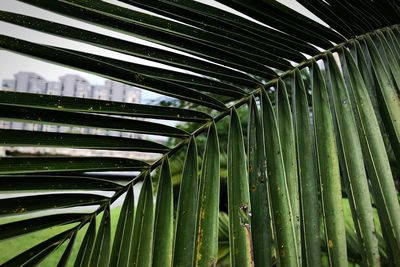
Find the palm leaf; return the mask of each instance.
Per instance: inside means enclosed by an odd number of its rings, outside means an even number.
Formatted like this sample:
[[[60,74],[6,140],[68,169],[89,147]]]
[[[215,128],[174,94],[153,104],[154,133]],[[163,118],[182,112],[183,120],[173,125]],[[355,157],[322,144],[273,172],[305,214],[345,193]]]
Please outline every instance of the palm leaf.
[[[48,258],[57,257],[58,266],[66,266],[72,262],[77,266],[217,266],[321,266],[326,254],[330,266],[346,266],[349,262],[367,266],[400,266],[400,210],[396,185],[399,174],[400,141],[400,67],[400,4],[396,1],[374,1],[300,0],[296,2],[315,14],[316,20],[295,10],[284,1],[217,0],[209,2],[124,0],[116,1],[62,0],[11,0],[27,7],[36,7],[76,22],[69,24],[45,16],[39,18],[33,10],[24,13],[0,10],[0,21],[67,40],[65,44],[51,45],[44,39],[37,43],[27,35],[18,38],[0,32],[0,47],[4,50],[93,74],[163,95],[179,102],[179,107],[89,99],[14,91],[0,91],[0,119],[13,123],[32,123],[42,130],[0,129],[0,146],[4,148],[68,148],[99,152],[104,149],[121,156],[112,156],[9,155],[0,157],[0,192],[13,194],[1,197],[0,244],[15,237],[30,239],[28,234],[48,232],[55,226],[70,227],[66,231],[50,236],[11,256],[6,253],[0,261],[4,266],[34,265]],[[161,65],[133,62],[131,57],[112,58],[104,54],[67,46],[70,40]],[[158,159],[146,161],[121,151],[159,153]],[[117,222],[111,204],[121,198],[123,202]],[[133,133],[135,137],[104,136],[96,128],[120,136]],[[52,125],[62,130],[47,133],[41,125]],[[80,134],[64,132],[65,127],[80,127]],[[141,185],[138,203],[134,202],[134,189]],[[229,130],[219,128],[228,116],[230,120]],[[348,198],[351,214],[342,210]],[[107,29],[108,33],[93,30],[89,25]],[[98,214],[102,214],[98,230],[95,221]],[[164,144],[160,137],[169,137],[169,145]],[[182,177],[181,181],[172,181],[172,177]],[[172,186],[180,182],[180,191]],[[78,207],[86,211],[82,213],[75,212]],[[198,147],[203,154],[198,160]],[[181,152],[188,145],[187,155]],[[203,166],[198,173],[198,161]],[[110,31],[124,34],[112,35]]]

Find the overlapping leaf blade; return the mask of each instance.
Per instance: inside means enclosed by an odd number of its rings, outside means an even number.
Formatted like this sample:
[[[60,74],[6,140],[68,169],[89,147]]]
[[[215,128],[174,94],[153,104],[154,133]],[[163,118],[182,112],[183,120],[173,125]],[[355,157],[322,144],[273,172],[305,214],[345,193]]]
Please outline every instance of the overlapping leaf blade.
[[[134,200],[134,194],[133,187],[134,186],[130,185],[127,191],[124,202],[122,206],[120,215],[118,223],[113,241],[113,245],[110,260],[110,265],[119,267],[128,266],[129,262],[132,242],[133,238],[134,220],[134,207],[135,209]]]
[[[86,214],[73,213],[69,214],[58,214],[39,217],[34,218],[20,221],[12,222],[5,224],[0,225],[0,240],[3,239],[14,237],[36,231],[56,226],[61,225],[80,222],[85,220],[89,216]]]
[[[351,56],[347,51],[343,49],[341,58],[346,64],[343,63],[344,76],[348,76],[350,83],[349,92],[355,107],[355,115],[358,119],[358,130],[365,160],[367,170],[372,185],[371,190],[375,201],[383,230],[383,234],[388,244],[392,251],[392,258],[394,262],[399,262],[398,253],[393,252],[399,249],[395,240],[399,233],[398,225],[393,223],[397,221],[400,215],[400,211],[393,179],[393,175],[389,163],[388,157],[373,106],[364,81]]]
[[[277,241],[277,257],[279,257],[279,261],[282,266],[299,266],[299,249],[296,238],[296,230],[289,193],[288,182],[282,153],[282,149],[278,126],[274,108],[266,92],[262,90],[261,99],[262,121],[265,141],[267,161],[268,175],[270,183],[271,201],[274,226],[274,231]]]
[[[332,110],[335,112],[335,116],[338,129],[339,142],[341,145],[340,152],[343,158],[343,170],[351,206],[356,227],[362,248],[363,264],[370,266],[379,266],[379,260],[378,243],[375,234],[375,225],[374,227],[372,208],[368,191],[368,183],[363,160],[360,141],[357,133],[357,129],[353,113],[352,102],[339,69],[331,53],[327,55],[327,62],[328,74],[330,77],[333,100],[333,106]]]
[[[96,235],[96,239],[93,248],[89,267],[90,266],[97,267],[104,267],[109,266],[110,250],[111,228],[110,211],[110,207],[107,205],[104,209],[101,222],[100,221],[100,226]]]
[[[70,238],[73,233],[76,229],[69,229],[46,240],[29,249],[18,255],[6,262],[1,265],[8,267],[21,266],[34,266],[38,264],[46,258],[49,254],[60,246],[66,240]]]
[[[340,175],[336,144],[334,133],[333,122],[331,110],[329,103],[327,89],[321,72],[315,60],[312,64],[311,74],[312,80],[312,104],[314,113],[315,137],[317,156],[317,163],[321,196],[322,208],[322,214],[324,222],[326,248],[328,249],[329,264],[333,266],[343,266],[347,264],[346,240],[343,213]]]
[[[110,157],[55,157],[0,157],[0,174],[14,174],[35,173],[58,172],[90,171],[119,171],[123,170],[132,171],[139,171],[147,168],[148,164],[144,162],[136,160],[124,158]]]
[[[261,120],[255,99],[251,98],[249,105],[248,140],[248,165],[251,208],[251,229],[254,260],[254,266],[270,266],[272,263],[272,243],[271,245],[272,236],[271,225],[269,187],[267,173],[267,166],[265,150],[265,146],[260,144],[264,144],[264,135]]]
[[[135,219],[133,233],[133,239],[131,247],[129,265],[141,267],[141,266],[148,267],[152,266],[153,245],[154,229],[154,211],[153,196],[151,179],[149,174],[147,174],[142,185],[142,188],[139,196],[139,200],[136,209]]]
[[[96,218],[94,215],[91,219],[84,237],[79,249],[77,256],[75,260],[74,267],[80,267],[89,266],[90,261],[94,244],[96,235]]]
[[[134,151],[157,153],[164,153],[168,151],[167,147],[161,144],[147,140],[115,137],[65,133],[36,132],[17,130],[0,129],[0,134],[2,137],[2,141],[0,145],[15,147],[36,147],[40,146],[47,147],[60,147],[75,148],[90,149],[111,150]]]
[[[400,153],[400,121],[396,117],[400,112],[400,104],[397,92],[387,70],[377,49],[371,38],[367,36],[366,40],[371,58],[372,66],[378,85],[376,89],[380,108],[382,117],[390,137],[392,146],[398,156]]]
[[[201,173],[200,184],[198,207],[197,235],[196,239],[195,256],[195,261],[194,265],[199,267],[215,265],[217,261],[218,247],[218,228],[220,181],[220,161],[219,144],[217,132],[215,124],[214,123],[210,125],[208,133],[206,147],[204,153]]]
[[[293,96],[292,100],[293,106],[293,123],[294,127],[297,153],[297,162],[299,181],[301,221],[301,229],[302,259],[303,265],[310,266],[321,266],[321,261],[320,220],[317,183],[317,179],[315,171],[315,150],[314,137],[311,125],[309,113],[310,110],[307,98],[307,93],[303,81],[302,73],[297,69],[293,76],[292,86]]]
[[[169,107],[163,107],[155,105],[149,105],[100,100],[73,97],[63,96],[21,92],[7,91],[0,91],[0,103],[4,105],[9,105],[23,107],[43,108],[53,110],[60,110],[76,112],[93,113],[112,115],[138,117],[183,121],[205,122],[211,119],[211,117],[205,113],[193,110]]]
[[[0,191],[15,190],[44,190],[51,188],[54,190],[72,190],[70,189],[91,190],[95,189],[97,190],[112,191],[116,191],[122,188],[120,184],[110,181],[103,179],[94,178],[90,177],[66,175],[63,176],[59,175],[41,175],[27,174],[23,175],[0,175]]]
[[[246,162],[243,133],[239,117],[234,107],[231,113],[231,119],[229,128],[228,145],[228,159],[227,163],[228,173],[227,181],[228,191],[228,210],[230,226],[229,228],[231,265],[234,266],[254,266],[252,251],[251,228],[251,208],[249,190],[248,176]]]
[[[199,190],[198,183],[198,174],[197,147],[195,138],[191,138],[189,142],[182,175],[177,211],[176,224],[176,229],[175,233],[174,248],[173,266],[181,267],[194,262],[194,252],[196,239],[197,207]]]
[[[64,251],[64,252],[61,257],[57,265],[57,267],[62,267],[67,266],[68,261],[70,256],[72,252],[73,247],[75,243],[76,235],[76,233],[73,233],[71,237],[69,239],[68,244]]]
[[[57,194],[50,194],[23,196],[7,198],[0,199],[0,215],[20,214],[33,211],[50,209],[63,208],[83,206],[98,205],[104,203],[108,200],[108,197],[99,195],[92,194],[74,193],[61,193]]]
[[[296,235],[297,249],[299,249],[301,245],[300,224],[300,209],[299,186],[297,170],[296,151],[296,147],[294,133],[292,114],[290,107],[288,95],[286,87],[283,81],[279,80],[277,84],[275,98],[275,102],[276,118],[281,145],[281,153],[283,158],[286,178],[286,182],[288,187],[292,214],[292,222],[294,223]],[[298,251],[299,262],[301,262],[301,253]]]
[[[157,197],[156,202],[155,217],[154,240],[153,262],[152,266],[167,267],[172,265],[173,239],[173,197],[171,176],[168,157],[166,157],[163,162],[161,168],[160,178],[158,182]]]

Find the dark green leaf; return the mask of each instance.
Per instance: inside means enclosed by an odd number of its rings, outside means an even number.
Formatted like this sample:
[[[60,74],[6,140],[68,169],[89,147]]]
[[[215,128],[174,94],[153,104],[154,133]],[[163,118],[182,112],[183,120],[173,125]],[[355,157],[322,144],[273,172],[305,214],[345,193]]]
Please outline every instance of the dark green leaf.
[[[90,263],[90,266],[96,267],[100,266],[101,267],[105,267],[109,266],[111,234],[110,208],[108,203],[104,209],[102,218],[99,229],[97,233],[96,238],[92,252]]]
[[[158,182],[155,215],[154,242],[153,261],[152,266],[159,267],[165,267],[172,266],[173,244],[173,222],[174,218],[173,211],[173,197],[171,176],[168,157],[164,157],[161,169],[160,178]]]
[[[110,262],[110,266],[120,267],[129,266],[129,255],[133,238],[134,218],[134,207],[135,209],[134,200],[134,194],[133,187],[134,186],[130,185],[127,190],[124,202],[121,209],[117,227],[114,238],[112,252]]]
[[[301,241],[300,218],[300,207],[299,184],[297,169],[296,150],[293,121],[288,95],[285,84],[282,80],[279,80],[277,84],[275,98],[276,121],[278,126],[278,130],[281,144],[281,153],[283,158],[286,177],[286,182],[288,187],[291,209],[293,218],[292,221],[295,227],[296,239],[298,252],[299,262],[301,262]]]
[[[315,151],[314,136],[312,131],[309,113],[309,106],[301,72],[296,70],[293,78],[292,85],[293,99],[292,97],[293,115],[293,121],[297,153],[297,163],[300,191],[301,230],[302,258],[302,266],[321,266],[321,252],[320,223],[320,219],[318,198],[317,179],[315,171]]]
[[[266,67],[260,62],[260,58],[242,48],[231,48],[235,46],[233,42],[226,39],[221,40],[220,36],[189,27],[185,25],[147,14],[104,2],[96,2],[75,0],[74,4],[63,1],[52,1],[22,0],[20,1],[44,8],[48,10],[96,24],[103,27],[114,28],[118,25],[118,30],[128,34],[132,35],[193,54],[239,70],[245,71],[263,77],[269,78],[276,75],[274,71]],[[211,38],[212,43],[208,44]],[[217,44],[222,43],[222,47]]]
[[[62,125],[71,126],[78,126],[88,128],[98,128],[117,131],[130,132],[176,137],[187,136],[186,132],[177,128],[153,122],[113,117],[95,114],[90,114],[77,112],[63,111],[63,106],[59,106],[57,110],[51,110],[39,108],[24,107],[12,106],[0,104],[0,118],[4,120],[28,122],[40,124]]]
[[[20,221],[12,222],[0,225],[0,240],[18,236],[44,229],[60,225],[64,225],[83,221],[83,220],[87,219],[88,215],[89,214],[72,213],[68,214],[58,214],[39,217]]]
[[[371,58],[372,68],[375,74],[378,85],[376,89],[381,112],[385,125],[391,139],[391,144],[393,148],[397,154],[395,155],[400,155],[400,121],[398,118],[398,114],[400,114],[400,100],[396,91],[396,89],[392,81],[381,57],[378,52],[378,50],[372,40],[368,35],[366,40]]]
[[[286,174],[278,125],[273,106],[264,89],[261,95],[261,104],[263,131],[266,149],[268,175],[270,188],[272,212],[277,245],[277,257],[279,257],[279,261],[282,266],[299,266],[299,257],[300,249],[297,244],[295,223],[293,220],[293,214],[289,195],[288,182]]]
[[[17,130],[0,129],[0,146],[10,146],[21,147],[25,146],[32,147],[63,147],[89,149],[112,150],[121,150],[160,153],[168,152],[168,147],[154,142],[141,139],[123,138],[108,136],[103,136],[79,134],[60,133],[42,132],[37,132]]]
[[[124,158],[108,157],[0,157],[0,174],[13,174],[34,173],[57,172],[86,171],[137,171],[147,168],[148,164],[144,162],[136,160]]]
[[[217,99],[184,86],[140,74],[129,69],[123,66],[119,66],[111,63],[112,59],[105,61],[98,60],[90,57],[90,54],[86,53],[75,52],[72,50],[45,45],[38,44],[3,35],[0,35],[0,47],[13,51],[44,60],[71,67],[81,70],[89,71],[100,75],[104,77],[131,85],[140,87],[158,93],[184,100],[202,105],[218,110],[222,110],[226,109],[225,105]]]
[[[81,176],[74,176],[70,175],[66,176],[42,175],[37,175],[28,174],[24,175],[0,175],[0,191],[17,190],[46,190],[50,188],[53,190],[76,189],[94,190],[115,191],[123,186],[116,183],[111,182],[106,180],[88,177]]]
[[[115,51],[167,64],[185,69],[223,80],[229,81],[253,87],[257,84],[252,78],[245,74],[228,68],[224,68],[220,66],[187,56],[157,48],[131,42],[121,39],[119,39],[78,28],[73,27],[28,16],[4,11],[0,11],[0,18],[1,20],[32,29],[75,40],[77,40]]]
[[[130,254],[130,258],[129,262],[136,267],[151,267],[152,263],[154,228],[154,209],[152,188],[152,184],[151,179],[149,174],[146,174],[139,197],[139,199],[136,210],[133,234],[133,237]]]
[[[81,98],[55,95],[48,95],[33,93],[6,91],[0,91],[0,103],[14,106],[40,108],[55,110],[60,110],[76,112],[93,113],[97,113],[109,115],[129,116],[170,120],[185,121],[202,122],[210,120],[210,116],[202,112],[186,109],[149,105],[138,104]]]
[[[235,108],[232,108],[231,115],[228,138],[228,155],[227,164],[228,174],[227,178],[228,194],[228,210],[230,226],[229,231],[231,266],[236,267],[254,266],[251,235],[251,209],[247,168],[242,127]]]
[[[74,267],[85,267],[89,266],[91,256],[95,240],[96,232],[96,218],[94,215],[91,219],[85,235],[75,260]]]
[[[265,146],[260,144],[265,144],[264,139],[263,130],[257,104],[254,97],[250,99],[249,108],[248,139],[248,169],[249,175],[250,197],[252,210],[251,211],[251,229],[253,249],[254,259],[254,266],[272,266],[272,237],[270,211],[270,199],[268,187],[267,167],[265,150]]]
[[[325,236],[326,245],[328,252],[329,264],[332,266],[347,266],[346,241],[342,202],[340,173],[337,152],[332,115],[325,82],[317,63],[313,60],[311,69],[312,85],[312,103],[314,114],[314,127],[316,143],[317,159],[317,164],[319,179],[322,207],[322,214],[324,222]]]
[[[76,233],[73,233],[69,240],[68,244],[64,251],[64,252],[61,257],[57,265],[57,267],[62,267],[67,266],[68,260],[71,254],[73,247],[75,243],[76,235]]]
[[[108,200],[108,197],[97,195],[91,194],[67,193],[62,194],[50,194],[27,196],[23,196],[10,198],[6,198],[0,199],[0,215],[22,214],[23,213],[46,209],[50,209],[65,208],[81,206],[98,205]]]
[[[204,152],[202,170],[200,180],[200,186],[198,206],[198,215],[197,228],[195,266],[206,267],[216,264],[218,253],[218,224],[219,204],[220,182],[220,171],[219,144],[217,132],[215,124],[213,122],[209,128],[207,139],[206,147]]]
[[[26,266],[35,266],[42,261],[53,251],[61,245],[65,240],[70,239],[72,234],[77,230],[73,228],[56,235],[51,238],[46,240],[16,256],[5,263],[1,265],[5,267]]]
[[[356,120],[364,157],[371,184],[371,189],[377,209],[383,233],[390,249],[393,251],[392,256],[393,261],[400,264],[400,255],[396,252],[400,249],[397,241],[400,234],[400,225],[393,222],[400,221],[400,209],[389,161],[380,129],[366,85],[351,55],[344,49],[340,52],[345,54],[341,58],[344,62],[343,64],[348,67],[343,68],[345,77],[347,74],[350,81],[349,91],[354,105],[354,110],[357,120]]]
[[[197,147],[195,138],[191,138],[189,143],[182,175],[177,211],[176,223],[176,227],[175,236],[174,249],[173,266],[182,267],[189,263],[194,263],[194,253],[196,238],[197,207],[198,199],[198,178]]]
[[[361,146],[353,113],[352,102],[339,69],[332,54],[328,52],[327,63],[328,75],[330,76],[331,86],[330,86],[333,97],[333,110],[335,113],[336,122],[338,126],[340,148],[344,162],[343,170],[349,198],[353,213],[353,217],[360,242],[364,265],[375,266],[379,266],[379,261],[378,242],[375,233],[376,232],[373,220],[373,216],[368,187],[367,177],[365,171],[362,153]]]

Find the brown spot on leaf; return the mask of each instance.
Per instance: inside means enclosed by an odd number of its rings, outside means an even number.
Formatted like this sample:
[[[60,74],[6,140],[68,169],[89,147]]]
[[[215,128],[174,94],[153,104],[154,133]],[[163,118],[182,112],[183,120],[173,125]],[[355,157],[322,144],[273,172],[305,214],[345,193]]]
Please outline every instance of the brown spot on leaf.
[[[18,213],[22,213],[26,211],[26,209],[21,207],[17,207],[19,208],[16,208],[15,212]]]

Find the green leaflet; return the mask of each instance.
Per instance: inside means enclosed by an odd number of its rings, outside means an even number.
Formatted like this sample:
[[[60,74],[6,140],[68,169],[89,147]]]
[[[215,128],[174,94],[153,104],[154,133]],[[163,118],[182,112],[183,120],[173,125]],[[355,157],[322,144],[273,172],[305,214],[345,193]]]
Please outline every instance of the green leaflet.
[[[36,173],[59,172],[88,171],[120,171],[124,170],[129,171],[142,170],[147,168],[148,164],[140,161],[125,158],[107,157],[58,157],[0,157],[0,174],[15,174]]]
[[[250,86],[256,85],[256,82],[247,75],[242,73],[225,67],[225,68],[193,58],[165,50],[120,39],[86,30],[65,25],[19,14],[4,11],[0,11],[0,19],[17,25],[56,35],[91,44],[130,55],[139,57],[167,64],[203,74],[211,77],[215,77],[224,80],[231,81]]]
[[[387,41],[391,48],[396,60],[397,60],[398,63],[400,60],[400,47],[397,39],[393,32],[393,29],[389,29],[385,32],[385,36]]]
[[[338,141],[341,145],[339,153],[343,154],[343,164],[342,168],[344,173],[345,182],[352,209],[353,217],[360,242],[362,245],[361,252],[364,266],[379,266],[379,261],[378,242],[375,233],[376,232],[373,220],[372,206],[370,200],[367,177],[365,172],[362,152],[352,107],[352,101],[345,85],[339,69],[332,54],[328,52],[327,61],[327,70],[331,83],[331,93],[333,96],[333,110],[335,113],[336,122],[338,127]]]
[[[309,106],[307,98],[307,93],[302,79],[302,75],[300,71],[296,69],[292,83],[292,93],[293,121],[297,153],[297,162],[300,192],[301,229],[302,261],[302,266],[321,266],[321,252],[320,223],[319,205],[318,198],[317,179],[315,171],[315,150],[314,137],[310,121],[309,110]]]
[[[90,260],[94,245],[96,234],[96,218],[94,215],[91,219],[85,235],[83,240],[80,246],[77,256],[75,260],[74,267],[85,267],[89,266]]]
[[[74,4],[64,1],[53,1],[19,0],[21,1],[53,11],[64,15],[73,17],[77,19],[81,19],[99,26],[112,29],[118,26],[118,30],[130,35],[137,36],[143,39],[194,54],[230,67],[267,78],[276,75],[274,71],[259,62],[260,56],[255,59],[253,55],[244,51],[244,53],[237,49],[232,49],[226,45],[222,48],[214,43],[209,44],[207,39],[211,37],[209,33],[202,33],[184,25],[165,21],[161,18],[134,11],[104,2],[95,2],[76,0]],[[175,26],[186,28],[183,34],[177,30]],[[195,38],[201,34],[206,36],[203,38]],[[214,35],[212,38],[218,39],[219,36]],[[164,26],[160,27],[159,22]],[[150,25],[154,23],[157,25]]]
[[[322,214],[324,221],[324,225],[326,237],[326,246],[328,249],[329,265],[334,266],[347,266],[346,240],[343,213],[340,175],[334,131],[334,127],[332,119],[332,115],[328,99],[328,95],[325,83],[317,63],[313,60],[311,69],[312,85],[312,103],[314,114],[314,127],[316,143],[317,161],[322,207]]]
[[[255,2],[253,1],[240,1],[236,0],[224,1],[218,0],[235,9],[239,9],[243,13],[276,29],[285,31],[290,33],[291,36],[324,48],[328,48],[332,45],[329,42],[321,33],[327,34],[332,39],[339,41],[339,42],[343,40],[342,38],[332,31],[316,23],[310,19],[292,10],[278,2],[272,1]],[[292,23],[287,23],[289,18]],[[263,10],[269,10],[272,12],[266,12]],[[303,26],[307,24],[307,27]]]
[[[288,189],[293,219],[292,220],[295,226],[297,249],[300,249],[301,245],[300,218],[300,207],[299,184],[297,171],[296,150],[293,122],[292,113],[290,107],[288,95],[285,84],[282,80],[278,80],[275,96],[275,108],[276,120],[278,127],[278,131],[281,144],[281,151],[283,159]],[[301,262],[301,255],[300,250],[298,252],[299,262]]]
[[[345,49],[341,50],[342,58],[345,62],[347,67],[343,69],[345,77],[348,76],[351,86],[348,88],[351,93],[350,95],[354,104],[354,110],[357,120],[356,120],[366,166],[372,186],[371,187],[383,231],[383,234],[392,252],[392,257],[396,265],[400,264],[400,249],[398,241],[400,234],[400,225],[396,223],[400,218],[400,210],[392,174],[382,135],[379,126],[366,85],[351,55]]]
[[[153,262],[151,266],[158,267],[165,267],[172,266],[173,244],[173,197],[171,176],[168,157],[165,157],[163,161],[161,168],[160,178],[158,182],[156,205],[155,213],[154,240]]]
[[[107,180],[80,176],[64,175],[66,176],[46,175],[40,175],[24,174],[22,175],[0,175],[0,191],[15,190],[45,190],[49,188],[56,190],[72,189],[87,190],[92,190],[94,189],[106,191],[114,191],[122,188],[122,185]]]
[[[106,136],[91,135],[81,134],[61,133],[23,131],[23,130],[0,129],[0,136],[2,136],[2,140],[0,142],[0,146],[26,147],[38,147],[42,146],[49,147],[65,147],[74,148],[91,149],[112,150],[133,151],[137,151],[153,153],[164,153],[168,151],[167,147],[158,143],[140,139],[125,138]]]
[[[101,220],[99,229],[97,233],[96,238],[92,252],[91,258],[89,266],[94,267],[105,267],[109,266],[111,234],[110,208],[108,202],[103,212],[102,220]]]
[[[217,261],[218,251],[218,227],[220,180],[219,173],[220,170],[219,147],[218,137],[216,127],[213,122],[210,126],[208,133],[206,146],[203,158],[203,163],[200,181],[200,186],[198,206],[198,211],[197,232],[195,254],[195,266],[206,267],[215,265]]]
[[[57,265],[57,267],[63,267],[67,265],[68,261],[72,251],[73,247],[74,246],[77,233],[75,231],[70,238],[67,246],[64,251],[64,252],[61,257]]]
[[[98,62],[103,62],[132,72],[136,71],[136,75],[141,75],[143,80],[147,79],[150,81],[157,82],[161,85],[164,81],[171,86],[169,87],[178,87],[181,91],[190,90],[195,98],[196,96],[200,99],[206,99],[210,100],[213,99],[201,93],[212,93],[216,95],[238,98],[242,97],[247,94],[238,87],[231,86],[218,81],[210,80],[205,78],[183,73],[178,73],[164,69],[156,68],[143,65],[140,65],[122,60],[114,59],[107,57],[64,49],[64,50],[80,56],[82,56]],[[193,97],[193,102],[197,102]],[[177,93],[174,97],[178,97]],[[214,102],[217,103],[217,102],[214,98]],[[146,86],[146,83],[142,84]]]
[[[305,59],[301,54],[294,50],[289,49],[287,46],[278,46],[275,40],[258,40],[258,38],[251,38],[248,32],[241,27],[235,27],[234,22],[240,19],[237,17],[239,17],[225,11],[210,8],[210,7],[202,3],[189,1],[182,2],[159,1],[156,3],[150,3],[144,0],[125,0],[124,2],[161,14],[189,23],[205,30],[225,36],[248,45],[253,49],[257,49],[258,52],[269,53],[274,52],[275,56],[279,56],[296,61],[301,61]],[[218,10],[219,14],[214,17],[213,10]],[[227,21],[221,20],[223,17]]]
[[[96,205],[105,203],[109,199],[108,197],[94,194],[82,193],[55,193],[51,194],[46,194],[40,195],[40,194],[28,196],[22,196],[10,198],[6,198],[0,199],[0,215],[16,214],[30,212],[40,210],[85,206]]]
[[[371,58],[372,67],[378,84],[377,88],[376,88],[379,105],[384,123],[387,131],[391,140],[391,144],[397,156],[400,155],[400,119],[398,118],[400,113],[400,101],[394,85],[373,41],[368,35],[366,40]]]
[[[286,172],[285,171],[284,160],[282,154],[282,149],[277,122],[273,105],[264,89],[261,95],[261,103],[262,119],[265,142],[266,150],[268,174],[270,187],[271,196],[272,212],[274,224],[274,229],[277,241],[277,253],[278,261],[281,266],[299,266],[299,258],[300,249],[297,244],[295,223],[293,220],[293,214],[289,195],[289,191]]]
[[[27,250],[6,262],[1,265],[5,267],[26,266],[35,266],[45,259],[49,254],[60,246],[63,242],[71,237],[71,235],[78,229],[74,228],[65,231],[50,238],[46,240]]]
[[[313,47],[305,42],[267,27],[259,27],[259,24],[227,11],[200,2],[192,1],[181,1],[177,2],[165,1],[160,1],[150,4],[144,0],[124,0],[122,1],[161,14],[168,14],[168,16],[189,23],[205,30],[222,34],[234,39],[246,39],[242,41],[252,40],[250,45],[254,46],[255,41],[259,40],[260,45],[270,45],[268,50],[273,49],[274,53],[279,54],[275,49],[279,48],[283,49],[291,47],[296,44],[296,49],[302,52],[312,55],[319,52]],[[289,52],[284,55],[288,56]]]
[[[113,243],[112,251],[110,261],[110,266],[121,267],[129,266],[129,254],[131,250],[131,246],[133,238],[134,218],[134,207],[135,209],[134,200],[134,196],[133,185],[129,185],[121,210],[114,238]]]
[[[154,226],[154,206],[153,199],[152,184],[150,174],[147,173],[142,185],[142,188],[139,196],[139,200],[137,205],[133,233],[133,238],[130,255],[129,266],[142,267],[151,267],[152,263]]]
[[[98,128],[116,131],[130,132],[168,136],[181,137],[189,135],[185,131],[169,126],[158,123],[107,116],[96,114],[89,114],[78,112],[63,111],[63,106],[59,106],[58,110],[50,110],[43,108],[37,108],[13,106],[2,104],[0,104],[0,116],[1,120],[28,122],[39,124],[61,125],[72,126],[79,126],[83,128]]]
[[[265,144],[264,139],[263,130],[257,104],[254,97],[252,97],[249,103],[248,141],[248,162],[249,182],[251,206],[252,207],[251,214],[251,226],[252,242],[254,257],[254,266],[272,266],[272,238],[269,197],[266,156],[265,151],[265,146],[258,144]]]
[[[231,264],[234,267],[254,266],[252,251],[251,230],[251,209],[247,169],[243,135],[241,124],[235,108],[233,108],[231,112],[231,119],[229,128],[228,143],[228,159],[227,163],[228,175],[227,179],[228,193],[228,210],[230,226],[229,229],[229,233]]]
[[[193,110],[179,108],[140,104],[120,102],[92,99],[73,97],[22,92],[6,91],[0,91],[0,103],[11,106],[27,107],[48,109],[51,110],[61,110],[75,112],[95,113],[99,114],[116,115],[135,117],[162,119],[183,121],[204,122],[209,120],[212,118],[205,113]]]
[[[10,238],[29,233],[40,230],[45,229],[59,225],[63,225],[80,222],[88,218],[88,214],[71,213],[67,214],[57,214],[39,217],[18,221],[12,222],[5,224],[0,225],[0,240]]]
[[[210,96],[187,87],[163,80],[158,78],[142,75],[127,68],[123,65],[114,64],[112,59],[108,60],[91,57],[89,53],[77,52],[68,49],[38,44],[20,39],[2,35],[0,35],[0,47],[12,51],[16,51],[25,55],[81,70],[88,71],[95,73],[104,77],[131,85],[138,86],[143,89],[150,90],[155,92],[202,105],[218,110],[225,110],[226,108],[224,104],[218,100]]]
[[[379,49],[380,55],[384,61],[387,72],[394,85],[397,89],[398,91],[400,88],[400,68],[398,64],[399,64],[397,58],[396,60],[395,52],[390,46],[387,39],[385,37],[382,32],[379,32],[374,35],[372,35],[373,40],[374,38],[374,43]]]
[[[176,227],[175,236],[174,249],[173,266],[182,267],[194,262],[194,253],[196,238],[197,207],[198,199],[198,168],[196,139],[192,137],[189,142],[182,175],[177,211],[176,223]]]

